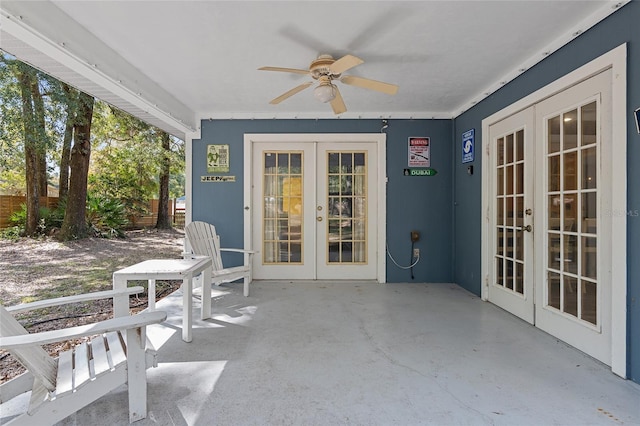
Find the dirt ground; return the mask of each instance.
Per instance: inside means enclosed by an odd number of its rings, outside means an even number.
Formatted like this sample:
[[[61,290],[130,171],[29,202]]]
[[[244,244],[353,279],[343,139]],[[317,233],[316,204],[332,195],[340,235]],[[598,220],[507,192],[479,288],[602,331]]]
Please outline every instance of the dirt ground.
[[[38,239],[0,240],[0,303],[6,306],[74,294],[111,289],[111,276],[114,271],[148,259],[159,258],[180,258],[183,251],[184,233],[180,230],[143,230],[127,232],[125,239],[113,239],[91,238],[77,241],[61,243],[53,239]],[[112,313],[111,299],[56,308],[38,310],[34,314],[18,316],[20,321],[30,333],[90,323],[110,318]],[[0,351],[0,384],[24,371],[23,367],[7,352]],[[157,300],[179,288],[181,281],[157,282]],[[144,309],[147,305],[146,297],[142,294],[131,296],[130,305],[134,312]],[[74,342],[69,341],[44,346],[49,353],[54,354],[71,346]]]

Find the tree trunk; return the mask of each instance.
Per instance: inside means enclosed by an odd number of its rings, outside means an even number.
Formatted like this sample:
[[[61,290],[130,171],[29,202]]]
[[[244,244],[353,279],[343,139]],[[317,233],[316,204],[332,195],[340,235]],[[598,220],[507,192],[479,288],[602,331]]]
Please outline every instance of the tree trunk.
[[[33,109],[31,91],[31,83],[35,76],[35,72],[31,69],[25,66],[18,65],[15,69],[16,76],[20,84],[22,103],[22,112],[24,135],[25,169],[26,185],[26,215],[25,234],[29,236],[36,234],[38,230],[39,216],[39,189],[37,177],[38,162],[36,142],[36,133],[34,123]]]
[[[42,95],[40,91],[39,81],[35,72],[34,77],[31,82],[30,89],[34,107],[34,129],[36,138],[37,174],[37,179],[39,191],[39,196],[46,197],[48,194],[48,182],[46,156],[46,140],[45,117],[44,103]]]
[[[74,98],[74,89],[62,82],[62,87],[66,95],[67,101],[67,115],[65,125],[65,130],[61,153],[60,164],[59,189],[59,200],[65,200],[67,196],[69,184],[69,176],[71,145],[73,137],[73,129],[76,111],[75,110],[76,101]]]
[[[74,144],[71,150],[69,187],[65,214],[60,234],[60,240],[68,240],[85,238],[88,233],[86,217],[87,183],[91,149],[90,133],[93,112],[94,98],[81,92],[79,98],[78,114],[74,124]]]
[[[170,229],[172,226],[168,210],[169,204],[169,188],[170,166],[170,158],[169,154],[170,148],[170,135],[164,131],[162,134],[162,141],[163,155],[161,169],[159,179],[159,202],[156,228],[161,229]]]

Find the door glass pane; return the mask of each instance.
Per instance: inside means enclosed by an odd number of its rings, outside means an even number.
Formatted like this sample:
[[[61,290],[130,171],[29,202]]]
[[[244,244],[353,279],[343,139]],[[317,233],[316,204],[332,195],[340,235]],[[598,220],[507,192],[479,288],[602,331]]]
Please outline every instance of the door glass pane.
[[[512,290],[514,285],[514,270],[513,261],[508,259],[507,259],[505,263],[506,263],[505,284],[505,288]]]
[[[586,105],[581,108],[581,145],[587,145],[596,143],[596,127],[597,123],[596,118],[596,101]]]
[[[581,297],[582,302],[581,307],[581,314],[582,319],[592,324],[597,324],[596,317],[597,319],[597,284],[594,282],[582,280],[581,283],[582,286]]]
[[[581,262],[582,268],[581,275],[595,280],[597,279],[597,246],[595,237],[583,237],[581,240],[581,249],[582,255]]]
[[[567,234],[563,235],[564,245],[564,254],[563,258],[564,264],[564,271],[574,274],[578,273],[577,272],[577,254],[578,250],[577,243],[577,237],[574,235],[570,235]]]
[[[561,234],[554,232],[550,232],[548,236],[548,241],[549,245],[548,250],[548,268],[556,270],[560,270],[561,256],[560,245],[561,247]]]
[[[558,195],[552,195],[548,197],[548,230],[560,230],[560,215],[561,211],[560,207],[561,201],[561,197]]]
[[[577,164],[577,153],[574,151],[569,153],[565,153],[563,156],[564,179],[564,183],[563,190],[573,190],[577,189],[577,172],[576,168]]]
[[[550,272],[548,274],[547,304],[547,305],[555,308],[560,310],[560,275],[556,273]]]
[[[548,120],[548,135],[547,139],[548,143],[548,153],[554,153],[560,151],[560,117],[558,116]]]
[[[578,296],[577,285],[578,281],[575,277],[565,276],[564,279],[564,296],[563,303],[564,301],[563,311],[574,316],[578,316]]]
[[[597,200],[597,192],[586,192],[582,194],[582,223],[581,232],[584,233],[595,234],[597,231],[597,208],[596,204]]]
[[[328,184],[327,205],[327,238],[326,245],[328,264],[353,263],[367,263],[366,238],[367,173],[366,160],[366,152],[327,152],[327,180]]]
[[[597,187],[597,180],[596,157],[596,149],[594,146],[593,148],[583,149],[582,152],[582,188],[587,189],[593,189]]]
[[[546,237],[549,253],[546,264],[548,281],[546,305],[597,326],[597,290],[598,240],[597,236],[598,198],[597,178],[598,130],[597,123],[598,105],[595,101],[564,112],[557,117],[547,120],[547,126],[549,130],[547,145],[548,166],[547,175],[547,202],[548,216]],[[563,137],[557,138],[557,134],[561,133]]]
[[[510,134],[505,137],[505,146],[506,152],[505,163],[510,163],[514,162],[514,139],[513,134]]]
[[[263,223],[262,260],[263,264],[299,264],[303,262],[302,243],[303,207],[302,181],[303,177],[302,162],[302,152],[279,152],[263,152]]]
[[[514,197],[508,197],[505,199],[506,207],[506,223],[509,227],[514,225]]]
[[[549,184],[548,191],[560,191],[560,157],[557,155],[549,157]]]
[[[519,262],[517,263],[516,264],[516,272],[515,291],[520,294],[524,294],[524,278],[523,274],[524,270],[524,266],[523,263]]]
[[[562,149],[566,150],[574,148],[577,146],[577,110],[573,110],[563,114],[563,145]]]
[[[516,161],[523,161],[524,159],[524,130],[519,130],[516,134]]]
[[[564,203],[564,231],[574,232],[577,231],[577,206],[578,202],[577,198],[577,194],[566,194],[563,199]]]
[[[498,198],[496,201],[496,211],[497,225],[502,226],[500,225],[504,225],[504,198]]]
[[[506,186],[505,193],[509,195],[514,193],[514,169],[513,165],[508,165],[506,168]]]

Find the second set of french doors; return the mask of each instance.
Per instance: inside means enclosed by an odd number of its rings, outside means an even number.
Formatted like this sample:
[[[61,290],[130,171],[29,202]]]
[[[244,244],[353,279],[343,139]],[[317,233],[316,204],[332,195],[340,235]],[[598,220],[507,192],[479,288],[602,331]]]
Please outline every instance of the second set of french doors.
[[[488,251],[491,255],[486,284],[486,297],[491,302],[609,365],[612,361],[612,293],[610,248],[612,243],[610,217],[606,213],[611,204],[611,70],[607,70],[489,126],[488,164],[490,188],[488,199]]]

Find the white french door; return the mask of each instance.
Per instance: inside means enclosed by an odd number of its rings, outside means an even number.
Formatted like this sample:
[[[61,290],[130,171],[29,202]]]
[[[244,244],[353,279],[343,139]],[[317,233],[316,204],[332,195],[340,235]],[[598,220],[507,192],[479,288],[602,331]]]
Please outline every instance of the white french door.
[[[611,258],[611,217],[603,217],[603,213],[611,203],[611,171],[614,166],[611,161],[611,70],[607,70],[489,126],[490,145],[487,159],[490,172],[489,220],[490,250],[492,258],[487,281],[487,296],[488,300],[605,363],[611,365],[612,300],[611,295]]]
[[[378,145],[374,142],[324,142],[318,141],[296,142],[270,142],[252,143],[252,191],[251,200],[252,246],[259,252],[254,256],[253,275],[255,279],[351,279],[380,280],[378,264],[379,244],[378,211]]]
[[[491,169],[494,176],[492,189],[493,217],[493,278],[488,289],[489,300],[506,310],[532,324],[534,323],[534,280],[533,208],[535,168],[534,147],[534,115],[533,106],[525,110],[515,114],[490,127],[491,149]]]
[[[611,279],[607,271],[610,271],[611,218],[603,214],[611,204],[611,156],[611,70],[607,70],[536,105],[537,112],[536,129],[540,142],[537,148],[541,171],[544,177],[540,182],[542,187],[536,191],[536,204],[542,208],[538,215],[543,226],[536,230],[535,239],[541,242],[536,272],[542,275],[538,280],[540,284],[536,289],[536,298],[539,302],[536,311],[536,326],[611,366]]]

